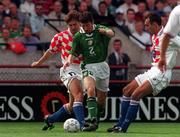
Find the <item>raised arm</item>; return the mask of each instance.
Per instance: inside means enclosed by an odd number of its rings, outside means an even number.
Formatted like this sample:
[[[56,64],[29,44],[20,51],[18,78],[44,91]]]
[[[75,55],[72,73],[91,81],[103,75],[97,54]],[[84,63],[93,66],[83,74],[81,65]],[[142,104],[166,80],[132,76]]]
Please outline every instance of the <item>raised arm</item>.
[[[99,28],[99,31],[100,33],[105,35],[111,38],[111,36],[112,38],[115,34],[113,30],[108,28],[109,29],[105,28]]]
[[[48,49],[39,60],[32,63],[31,66],[34,67],[39,66],[45,62],[47,60],[54,54],[52,53],[50,53],[52,52]]]

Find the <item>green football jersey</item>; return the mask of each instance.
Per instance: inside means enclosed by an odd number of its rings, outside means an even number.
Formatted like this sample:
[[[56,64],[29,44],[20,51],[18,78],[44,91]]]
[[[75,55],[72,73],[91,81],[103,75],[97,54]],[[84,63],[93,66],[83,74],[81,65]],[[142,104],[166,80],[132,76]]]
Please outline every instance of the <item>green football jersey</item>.
[[[109,29],[107,27],[100,25],[95,25],[93,32],[90,34],[88,34],[84,32],[79,31],[81,32],[76,33],[73,40],[72,49],[69,53],[75,56],[83,55],[83,62],[84,64],[97,63],[105,61],[107,56],[108,50],[108,48],[109,42],[111,38],[107,36],[100,33],[99,33],[98,29],[101,28]]]

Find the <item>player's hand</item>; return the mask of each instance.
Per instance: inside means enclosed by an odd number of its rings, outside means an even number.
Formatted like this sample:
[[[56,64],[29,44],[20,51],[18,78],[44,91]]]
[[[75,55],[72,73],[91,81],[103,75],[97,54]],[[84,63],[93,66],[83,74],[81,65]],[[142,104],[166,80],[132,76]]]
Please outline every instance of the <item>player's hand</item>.
[[[64,71],[70,64],[70,62],[68,61],[66,61],[63,66]]]
[[[35,67],[40,65],[38,61],[34,62],[31,64],[31,67]]]
[[[159,62],[158,63],[158,67],[160,70],[162,72],[166,71],[166,62],[165,58],[160,58]]]
[[[107,34],[107,30],[103,28],[100,28],[98,29],[99,33],[106,35]]]

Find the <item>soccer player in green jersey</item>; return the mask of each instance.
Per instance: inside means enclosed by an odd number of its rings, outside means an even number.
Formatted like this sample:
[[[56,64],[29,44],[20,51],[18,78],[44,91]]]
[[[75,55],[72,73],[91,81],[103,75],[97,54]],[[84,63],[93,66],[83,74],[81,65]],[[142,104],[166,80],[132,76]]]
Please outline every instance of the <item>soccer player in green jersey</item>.
[[[74,57],[76,57],[82,54],[83,60],[81,67],[84,82],[84,86],[87,92],[88,99],[87,100],[88,113],[91,121],[89,126],[88,127],[84,127],[83,131],[95,131],[98,127],[98,123],[100,114],[99,113],[103,111],[105,107],[105,104],[107,93],[109,90],[109,82],[110,70],[108,65],[105,61],[107,57],[108,47],[110,39],[114,36],[114,31],[111,29],[107,27],[100,25],[95,25],[93,19],[92,14],[89,12],[85,12],[80,15],[80,20],[83,30],[77,33],[76,33],[73,40],[72,49],[70,52],[70,55],[67,62],[64,64],[64,68],[65,68],[71,64]],[[97,100],[96,102],[96,98],[97,96]]]

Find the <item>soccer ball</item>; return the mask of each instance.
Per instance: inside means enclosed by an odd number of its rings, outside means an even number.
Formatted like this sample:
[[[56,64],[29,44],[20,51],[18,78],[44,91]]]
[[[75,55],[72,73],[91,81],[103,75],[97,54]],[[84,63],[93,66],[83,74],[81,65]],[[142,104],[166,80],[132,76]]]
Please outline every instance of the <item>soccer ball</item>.
[[[75,119],[74,118],[70,118],[68,119],[64,122],[64,123],[63,127],[65,132],[78,132],[80,130],[80,126],[79,122]]]

